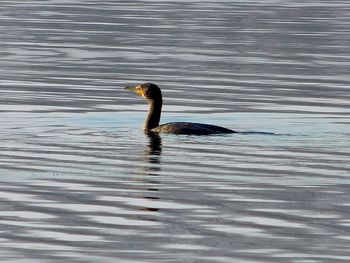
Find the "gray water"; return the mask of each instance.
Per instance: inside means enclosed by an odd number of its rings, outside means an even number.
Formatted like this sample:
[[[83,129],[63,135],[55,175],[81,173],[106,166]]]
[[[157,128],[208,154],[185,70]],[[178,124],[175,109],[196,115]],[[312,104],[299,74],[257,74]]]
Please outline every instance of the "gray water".
[[[350,121],[350,4],[348,0],[326,0],[166,1],[31,0],[2,0],[0,7],[0,262],[57,262],[282,262],[305,263],[350,261]],[[122,89],[123,85],[153,82],[163,88],[164,102],[162,121],[187,121],[211,123],[237,130],[239,134],[216,136],[187,136],[163,135],[150,137],[141,132],[148,105],[143,99]]]

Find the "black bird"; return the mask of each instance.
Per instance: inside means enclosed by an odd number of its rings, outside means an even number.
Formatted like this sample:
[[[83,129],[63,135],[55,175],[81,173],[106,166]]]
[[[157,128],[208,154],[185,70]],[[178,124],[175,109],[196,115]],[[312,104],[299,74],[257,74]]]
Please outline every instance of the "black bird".
[[[149,110],[148,115],[144,124],[144,132],[169,133],[177,134],[198,135],[220,134],[223,133],[235,133],[235,131],[223,127],[207,124],[198,123],[182,122],[172,122],[160,125],[159,124],[161,116],[161,111],[163,102],[162,97],[161,89],[157,85],[150,83],[145,83],[133,87],[127,86],[124,89],[135,92],[138,95],[144,97],[148,101],[149,105]]]

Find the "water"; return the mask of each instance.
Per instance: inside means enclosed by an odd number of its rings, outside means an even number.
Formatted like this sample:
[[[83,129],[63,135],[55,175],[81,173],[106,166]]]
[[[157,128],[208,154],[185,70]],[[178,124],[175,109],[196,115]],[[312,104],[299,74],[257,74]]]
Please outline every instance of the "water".
[[[114,1],[76,0],[24,1],[1,1],[0,16],[1,49],[0,64],[0,258],[2,262],[289,262],[297,263],[350,262],[350,142],[349,138],[350,6],[347,0],[273,1]],[[147,108],[146,102],[122,89],[122,85],[146,82],[156,82],[163,90],[165,103],[162,121],[187,121],[211,123],[238,130],[240,134],[216,136],[185,136],[165,135],[149,137],[142,132],[141,127]]]

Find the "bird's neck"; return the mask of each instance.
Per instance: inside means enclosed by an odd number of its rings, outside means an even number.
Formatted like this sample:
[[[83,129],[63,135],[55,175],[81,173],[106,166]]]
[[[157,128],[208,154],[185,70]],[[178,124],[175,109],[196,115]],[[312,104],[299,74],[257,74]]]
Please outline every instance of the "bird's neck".
[[[144,126],[144,130],[147,131],[148,131],[158,126],[160,121],[162,104],[162,99],[158,100],[148,100],[149,106],[149,110],[148,115],[145,122]]]

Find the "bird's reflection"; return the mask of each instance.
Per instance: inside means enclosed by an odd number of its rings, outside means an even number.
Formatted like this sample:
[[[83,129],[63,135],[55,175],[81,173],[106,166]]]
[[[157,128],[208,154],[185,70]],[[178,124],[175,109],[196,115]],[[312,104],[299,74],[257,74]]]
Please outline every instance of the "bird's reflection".
[[[139,174],[145,176],[158,176],[161,170],[161,159],[162,145],[162,141],[160,135],[157,133],[153,133],[149,132],[144,134],[147,137],[148,141],[146,147],[142,152],[140,158],[141,161],[139,167]]]
[[[162,148],[162,143],[160,135],[157,133],[151,132],[146,133],[146,136],[147,134],[149,140],[148,144],[148,148],[145,154],[145,158],[148,163],[153,164],[160,164],[160,160]],[[158,166],[154,166],[154,168],[161,168]]]
[[[161,169],[160,167],[161,161],[162,141],[160,135],[157,133],[149,132],[144,134],[146,135],[148,140],[147,147],[143,152],[142,158],[143,162],[139,168],[139,173],[140,175],[137,180],[143,183],[138,185],[138,189],[143,190],[138,197],[144,199],[148,201],[154,201],[159,200],[159,188],[157,187],[160,183],[157,177],[160,173]],[[146,206],[137,208],[140,210],[155,212],[159,211],[159,208],[155,207],[144,207]]]

